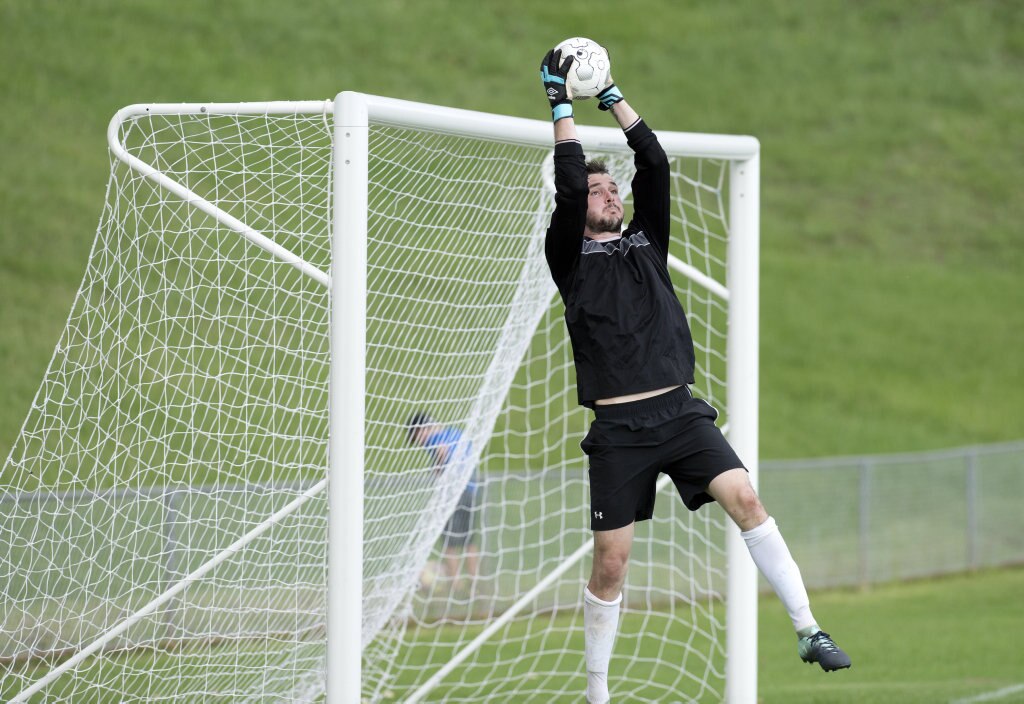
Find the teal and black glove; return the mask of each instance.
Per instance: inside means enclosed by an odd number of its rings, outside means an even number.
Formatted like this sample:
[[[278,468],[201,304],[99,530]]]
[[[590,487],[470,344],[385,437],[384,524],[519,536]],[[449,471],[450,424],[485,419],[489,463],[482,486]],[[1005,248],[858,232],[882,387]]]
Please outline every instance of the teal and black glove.
[[[551,107],[553,121],[573,116],[571,97],[568,93],[566,78],[574,57],[569,55],[563,62],[561,58],[561,52],[553,49],[548,51],[543,60],[540,69],[542,82]]]
[[[605,111],[610,110],[613,105],[623,100],[623,96],[621,92],[614,83],[610,83],[596,96],[599,101],[599,109]]]

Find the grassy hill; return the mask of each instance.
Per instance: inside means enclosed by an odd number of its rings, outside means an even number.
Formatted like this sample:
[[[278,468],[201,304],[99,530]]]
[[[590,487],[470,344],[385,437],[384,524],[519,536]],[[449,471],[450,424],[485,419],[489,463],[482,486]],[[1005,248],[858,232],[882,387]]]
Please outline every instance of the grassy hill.
[[[78,286],[101,210],[107,171],[105,124],[126,103],[329,98],[342,88],[544,120],[547,112],[535,70],[545,49],[568,35],[591,35],[611,47],[617,83],[654,128],[754,134],[762,142],[762,454],[767,457],[894,451],[1019,438],[1024,394],[1024,290],[1018,280],[1024,261],[1024,203],[1018,194],[1024,178],[1024,91],[1024,6],[1013,2],[788,2],[674,3],[670,1],[496,4],[443,1],[264,2],[80,2],[0,0],[0,88],[6,111],[0,127],[0,365],[0,454],[5,458],[44,371]],[[607,124],[607,117],[583,104],[580,121]]]

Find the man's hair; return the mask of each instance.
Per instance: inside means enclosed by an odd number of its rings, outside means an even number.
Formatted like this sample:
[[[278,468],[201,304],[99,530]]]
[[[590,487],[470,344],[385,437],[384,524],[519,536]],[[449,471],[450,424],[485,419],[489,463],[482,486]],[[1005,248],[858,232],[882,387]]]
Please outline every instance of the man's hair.
[[[416,431],[424,427],[434,423],[433,418],[427,413],[423,411],[417,411],[410,416],[406,423],[407,441],[412,444]]]
[[[594,174],[609,174],[606,162],[602,159],[594,159],[586,162],[586,172],[588,176]]]

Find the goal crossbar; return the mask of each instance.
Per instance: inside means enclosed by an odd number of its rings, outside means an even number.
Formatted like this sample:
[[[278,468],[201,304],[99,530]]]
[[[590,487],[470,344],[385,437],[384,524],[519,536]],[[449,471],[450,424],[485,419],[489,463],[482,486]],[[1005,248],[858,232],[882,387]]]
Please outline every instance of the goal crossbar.
[[[334,103],[330,101],[313,101],[291,102],[274,101],[241,103],[194,103],[136,104],[120,109],[111,120],[107,129],[108,144],[113,154],[131,168],[190,205],[213,218],[281,261],[290,264],[328,289],[332,285],[330,276],[263,234],[156,168],[128,152],[121,140],[121,128],[126,120],[146,115],[162,115],[187,113],[213,115],[302,114],[323,114],[326,120],[334,115]],[[453,115],[438,121],[434,113],[417,104],[399,100],[374,97],[379,107],[373,116],[383,123],[399,125],[414,124],[413,116],[422,118],[422,124],[453,130],[453,123],[462,125],[460,134],[476,132],[481,136],[492,133],[480,128],[480,122],[487,122],[488,114],[471,111],[452,111]],[[695,135],[668,139],[669,146],[682,151],[698,152],[697,145],[706,150],[708,142],[718,146],[707,153],[724,158],[748,158],[757,151],[757,142],[745,136]],[[720,283],[670,254],[669,263],[674,269],[724,300],[728,300],[729,290]],[[621,141],[611,138],[604,129],[579,126],[579,130],[585,136],[594,136],[599,147],[607,149],[622,149]],[[518,131],[524,142],[535,143],[537,130],[535,121],[524,121]],[[593,129],[602,130],[591,135]]]
[[[282,102],[224,104],[139,104],[126,107],[118,111],[109,123],[107,134],[109,148],[114,155],[131,168],[191,206],[208,215],[281,261],[293,266],[307,276],[328,288],[331,284],[330,276],[263,234],[141,159],[129,153],[121,141],[121,129],[126,120],[146,115],[163,115],[187,113],[213,115],[248,115],[275,114],[286,115],[323,114],[327,120],[333,113],[333,104],[325,101],[292,103]]]

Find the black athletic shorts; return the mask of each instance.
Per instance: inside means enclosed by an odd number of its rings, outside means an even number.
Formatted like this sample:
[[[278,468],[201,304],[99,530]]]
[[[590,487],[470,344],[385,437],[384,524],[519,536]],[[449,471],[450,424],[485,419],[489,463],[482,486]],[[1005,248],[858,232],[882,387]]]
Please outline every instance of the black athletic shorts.
[[[611,530],[652,518],[656,483],[660,472],[669,475],[687,508],[693,511],[714,499],[705,491],[713,478],[730,469],[745,467],[715,424],[718,412],[704,400],[693,398],[685,385],[655,397],[619,404],[595,406],[595,419],[580,446],[590,459],[591,530]]]
[[[447,522],[443,532],[444,547],[463,547],[468,544],[472,544],[475,530],[476,496],[476,486],[467,486],[460,497],[458,504]]]

